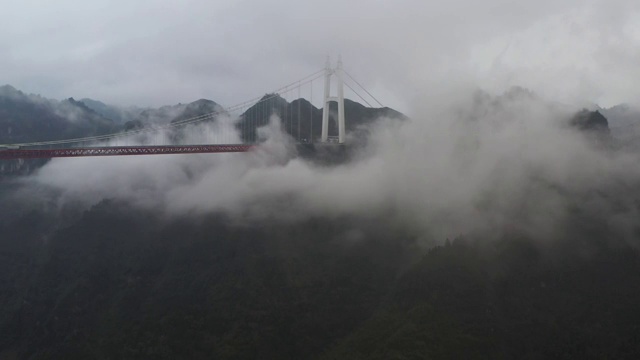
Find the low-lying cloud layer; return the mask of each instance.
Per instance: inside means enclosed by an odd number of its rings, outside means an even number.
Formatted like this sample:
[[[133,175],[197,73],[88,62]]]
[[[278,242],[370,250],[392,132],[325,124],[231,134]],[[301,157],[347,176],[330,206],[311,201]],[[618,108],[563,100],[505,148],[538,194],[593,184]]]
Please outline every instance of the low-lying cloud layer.
[[[334,166],[321,165],[295,156],[295,148],[280,129],[277,116],[260,134],[267,142],[248,154],[220,154],[54,159],[29,180],[31,186],[55,190],[57,204],[78,203],[90,206],[105,198],[113,198],[129,202],[134,206],[157,209],[169,216],[223,212],[240,221],[264,220],[285,222],[312,217],[359,217],[379,219],[416,231],[426,239],[439,241],[462,234],[500,234],[514,232],[548,240],[561,235],[568,215],[577,213],[604,221],[615,236],[631,240],[637,227],[637,186],[640,182],[637,154],[612,150],[606,143],[567,126],[573,110],[546,103],[533,96],[517,92],[494,98],[470,91],[459,94],[454,102],[426,102],[414,112],[421,114],[406,122],[383,118],[372,127],[369,142],[347,163]],[[231,129],[233,122],[227,119],[217,125]],[[192,135],[207,133],[196,128]]]

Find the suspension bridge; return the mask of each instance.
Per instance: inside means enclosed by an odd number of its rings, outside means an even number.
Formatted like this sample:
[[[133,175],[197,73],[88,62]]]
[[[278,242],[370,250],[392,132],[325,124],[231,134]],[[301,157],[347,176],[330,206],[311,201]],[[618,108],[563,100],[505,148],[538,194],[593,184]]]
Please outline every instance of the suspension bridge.
[[[298,80],[258,98],[251,99],[226,108],[218,106],[214,111],[185,118],[179,117],[168,123],[151,123],[141,127],[115,133],[78,138],[9,144],[0,144],[0,159],[19,159],[69,157],[212,153],[247,152],[265,140],[260,131],[276,116],[280,119],[281,130],[289,136],[295,144],[344,144],[346,137],[344,90],[345,86],[371,108],[368,98],[383,106],[380,102],[344,69],[340,58],[334,68],[328,58],[325,67]],[[323,80],[322,108],[316,108],[313,104],[314,83]],[[334,77],[337,94],[332,97],[332,81]],[[337,109],[331,109],[331,102],[337,103]],[[367,97],[361,95],[357,89],[364,91]]]

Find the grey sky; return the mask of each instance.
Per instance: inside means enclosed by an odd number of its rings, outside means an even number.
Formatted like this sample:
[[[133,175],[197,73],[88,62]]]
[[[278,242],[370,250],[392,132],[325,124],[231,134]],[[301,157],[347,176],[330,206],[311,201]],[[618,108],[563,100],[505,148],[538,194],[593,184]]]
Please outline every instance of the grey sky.
[[[569,103],[596,102],[606,106],[621,102],[637,103],[640,92],[640,4],[635,0],[575,0],[557,1],[471,0],[336,1],[233,1],[99,0],[87,1],[3,0],[0,15],[0,83],[9,83],[23,90],[54,98],[89,97],[117,104],[158,105],[192,101],[204,97],[229,105],[257,96],[321,68],[326,55],[342,54],[346,68],[371,90],[383,103],[406,111],[415,99],[438,95],[443,90],[458,86],[478,86],[496,93],[514,85],[529,87],[549,98]]]

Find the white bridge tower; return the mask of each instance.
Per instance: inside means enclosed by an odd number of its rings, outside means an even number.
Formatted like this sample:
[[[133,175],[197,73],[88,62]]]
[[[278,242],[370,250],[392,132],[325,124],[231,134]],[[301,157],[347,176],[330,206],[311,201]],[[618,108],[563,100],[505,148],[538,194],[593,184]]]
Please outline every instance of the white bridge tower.
[[[323,105],[322,122],[322,128],[321,141],[326,143],[329,139],[328,133],[329,127],[329,105],[331,101],[336,101],[338,105],[338,143],[343,144],[345,141],[345,116],[344,101],[343,78],[343,68],[341,58],[338,59],[337,66],[336,68],[331,68],[330,58],[327,58],[325,69],[324,103]],[[337,97],[331,97],[331,78],[334,74],[337,79]]]

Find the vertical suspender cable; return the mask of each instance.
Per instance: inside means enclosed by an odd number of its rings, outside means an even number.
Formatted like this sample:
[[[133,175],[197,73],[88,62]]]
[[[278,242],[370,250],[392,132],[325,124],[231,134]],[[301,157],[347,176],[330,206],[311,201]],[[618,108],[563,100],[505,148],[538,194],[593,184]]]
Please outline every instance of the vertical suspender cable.
[[[301,115],[301,86],[303,85],[299,84],[298,87],[298,115],[297,117],[298,137],[297,141],[300,142],[301,140],[301,131],[300,127]]]
[[[310,86],[310,100],[309,98],[310,106],[310,115],[309,119],[310,129],[310,135],[309,142],[313,144],[313,81],[311,81]]]

